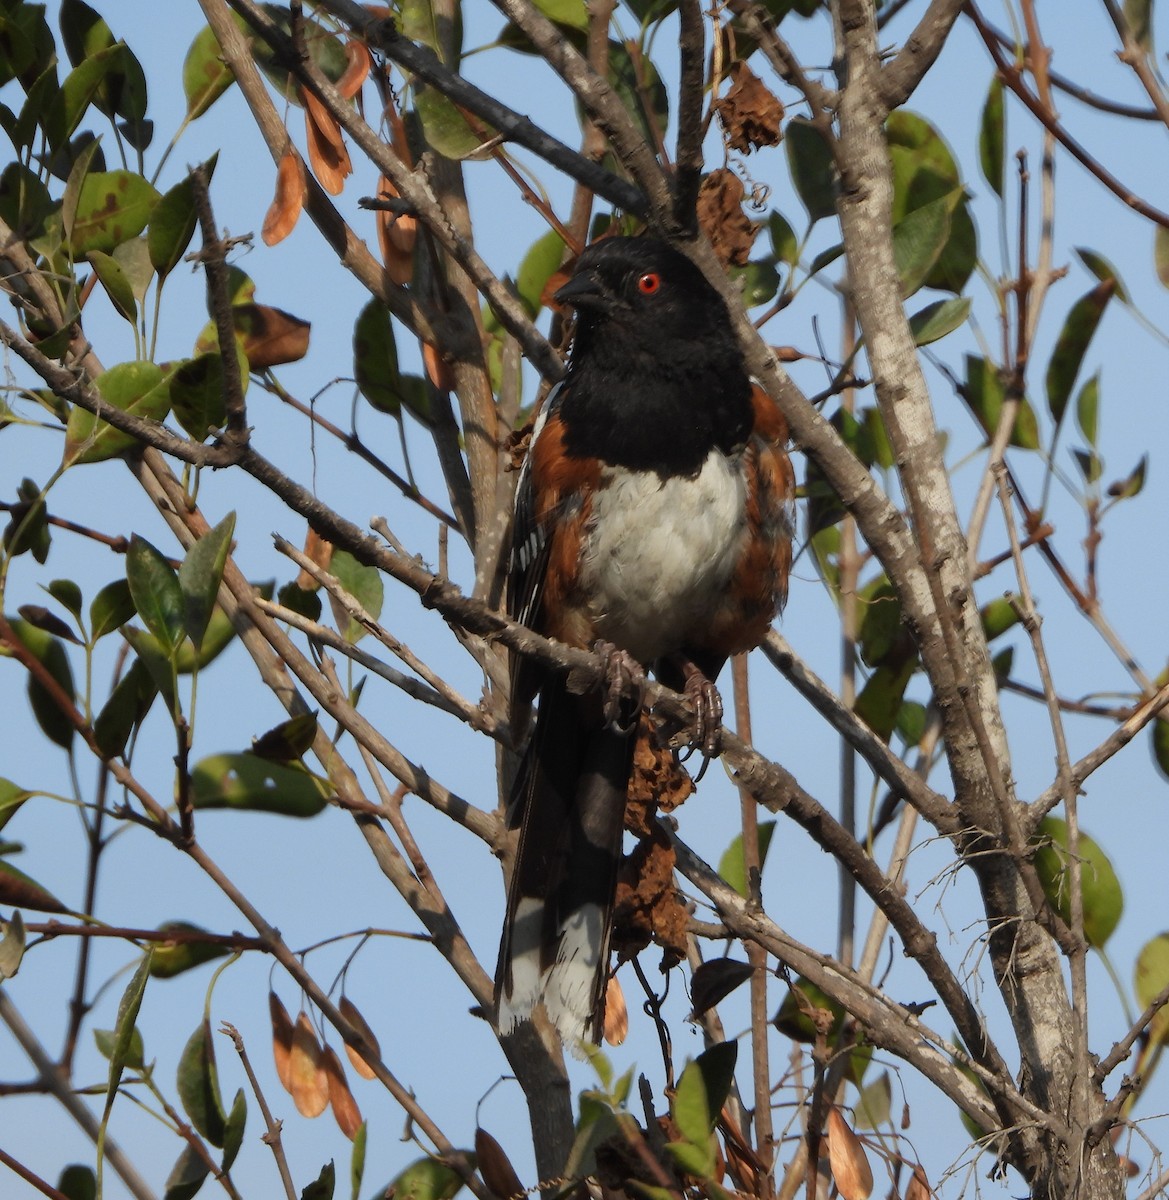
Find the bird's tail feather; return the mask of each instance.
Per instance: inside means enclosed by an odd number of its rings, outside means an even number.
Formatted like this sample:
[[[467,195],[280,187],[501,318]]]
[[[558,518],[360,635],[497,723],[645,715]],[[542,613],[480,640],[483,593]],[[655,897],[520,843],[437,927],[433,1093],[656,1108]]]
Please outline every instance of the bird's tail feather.
[[[635,740],[608,727],[601,718],[596,697],[572,695],[560,681],[548,681],[542,692],[535,727],[514,786],[510,820],[520,827],[496,980],[498,1021],[501,1032],[510,1033],[541,1000],[566,1045],[575,1052],[581,1040],[599,1041],[602,1028],[614,891],[620,861],[625,802]]]

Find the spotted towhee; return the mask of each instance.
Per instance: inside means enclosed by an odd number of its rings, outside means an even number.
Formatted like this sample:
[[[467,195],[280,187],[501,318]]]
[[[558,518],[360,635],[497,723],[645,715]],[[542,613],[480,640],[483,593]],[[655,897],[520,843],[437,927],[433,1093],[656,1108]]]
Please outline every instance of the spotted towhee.
[[[613,237],[586,248],[556,300],[576,309],[576,326],[565,378],[551,393],[537,422],[517,487],[508,604],[514,619],[577,648],[605,648],[616,668],[652,667],[665,684],[687,690],[699,712],[698,740],[707,751],[721,712],[712,683],[729,655],[757,646],[785,599],[791,555],[789,509],[793,488],[785,422],[774,404],[748,377],[723,300],[688,258],[657,239]],[[512,664],[512,726],[522,733],[537,689],[539,710],[512,792],[511,820],[520,827],[497,975],[498,1026],[506,1035],[541,1002],[569,1048],[601,1036],[612,910],[637,720],[614,696],[572,693],[564,676],[547,676],[517,655]]]

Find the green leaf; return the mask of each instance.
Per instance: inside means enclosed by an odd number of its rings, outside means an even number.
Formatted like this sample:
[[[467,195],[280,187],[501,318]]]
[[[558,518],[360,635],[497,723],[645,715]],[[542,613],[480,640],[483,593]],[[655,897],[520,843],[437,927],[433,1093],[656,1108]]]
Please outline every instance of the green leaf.
[[[778,272],[770,261],[752,261],[741,267],[731,267],[729,274],[739,290],[745,307],[750,308],[772,301],[778,291],[780,280]]]
[[[196,1130],[217,1147],[223,1147],[226,1118],[220,1093],[210,1023],[205,1017],[189,1038],[180,1057],[176,1082],[178,1094],[185,1110]]]
[[[17,489],[17,503],[13,508],[10,522],[3,533],[3,545],[13,557],[29,551],[38,563],[45,563],[51,543],[51,536],[45,497],[40,488],[33,480],[25,477]]]
[[[1169,932],[1162,932],[1145,944],[1138,956],[1134,971],[1134,988],[1138,1002],[1146,1009],[1169,983]],[[1161,1008],[1150,1023],[1149,1032],[1153,1041],[1162,1045],[1169,1043],[1169,1006]]]
[[[791,118],[786,127],[784,142],[788,166],[796,192],[808,213],[811,225],[822,218],[834,216],[836,188],[835,168],[830,147],[817,128],[804,118]]]
[[[721,877],[743,897],[749,898],[748,880],[746,874],[742,835],[740,834],[733,839],[720,860],[718,870]],[[758,852],[761,872],[765,863],[776,821],[761,821],[757,826]]]
[[[997,73],[992,79],[982,111],[979,144],[979,159],[983,176],[996,194],[1002,199],[1004,186],[1005,113],[1003,85]]]
[[[10,920],[0,919],[0,983],[15,976],[18,972],[25,951],[26,937],[22,916],[19,909],[15,909]]]
[[[1073,448],[1072,455],[1086,483],[1091,484],[1097,483],[1103,474],[1103,462],[1095,451],[1089,451]]]
[[[702,1179],[709,1178],[715,1170],[717,1159],[712,1140],[708,1137],[704,1143],[684,1142],[667,1142],[666,1149],[683,1173]],[[673,1195],[669,1189],[662,1189],[666,1197]]]
[[[951,216],[949,236],[937,261],[926,276],[925,286],[958,294],[962,293],[978,262],[977,233],[970,211],[969,198],[963,193]]]
[[[1132,37],[1147,54],[1153,54],[1152,14],[1153,0],[1125,0],[1123,9],[1125,21]]]
[[[136,610],[128,583],[123,578],[112,582],[101,589],[91,603],[89,613],[91,638],[95,641],[120,627],[134,617]]]
[[[67,652],[60,640],[21,619],[14,619],[9,622],[13,632],[59,686],[71,702],[75,700],[76,694]],[[76,729],[45,686],[30,674],[28,678],[27,691],[31,708],[42,730],[51,741],[65,749],[70,749]]]
[[[195,37],[185,57],[182,75],[183,87],[187,105],[186,119],[194,120],[207,111],[211,106],[234,82],[234,74],[224,61],[221,48],[210,26],[206,26]]]
[[[902,619],[901,606],[896,591],[885,575],[882,573],[860,590],[859,599],[863,607],[859,635],[860,656],[866,665],[874,667],[882,664],[897,665],[905,661],[908,651],[906,647],[906,632]]]
[[[1006,597],[999,597],[987,603],[979,612],[985,636],[988,642],[1000,636],[1018,623],[1019,618],[1017,610]]]
[[[151,673],[141,659],[135,659],[114,688],[94,722],[94,736],[102,756],[110,758],[122,755],[134,729],[140,726],[159,691]]]
[[[1152,722],[1151,731],[1152,746],[1154,761],[1161,774],[1169,780],[1169,718],[1159,717]]]
[[[1157,276],[1162,285],[1169,289],[1169,229],[1159,225],[1155,228],[1154,237],[1154,265]]]
[[[961,326],[965,321],[969,313],[972,301],[965,297],[936,301],[928,305],[910,318],[909,322],[915,345],[922,346],[935,342]]]
[[[1108,495],[1120,499],[1133,498],[1143,490],[1147,474],[1148,455],[1146,452],[1142,457],[1135,468],[1125,479],[1117,481],[1109,486]]]
[[[99,251],[90,251],[86,256],[94,270],[98,279],[118,313],[133,325],[137,319],[137,306],[132,286],[120,264],[114,257]]]
[[[160,941],[155,944],[150,972],[153,978],[171,978],[190,970],[206,962],[227,956],[231,951],[225,946],[208,942],[182,940],[170,942]],[[203,934],[208,932],[201,927],[185,921],[176,920],[165,922],[158,926],[158,932],[163,934],[176,933],[186,933]]]
[[[94,250],[111,251],[118,245],[140,234],[147,225],[159,196],[157,190],[142,176],[128,170],[120,169],[112,171],[88,173],[81,185],[69,243],[75,258]]]
[[[425,1157],[417,1160],[400,1173],[386,1191],[398,1200],[452,1200],[464,1184],[461,1176],[450,1167],[434,1158]],[[473,1161],[474,1155],[467,1155]]]
[[[963,395],[989,439],[995,434],[1005,399],[1005,386],[1002,377],[992,364],[982,357],[966,355],[966,381]],[[1025,449],[1034,450],[1039,448],[1038,424],[1034,411],[1026,398],[1021,398],[1009,444]]]
[[[62,914],[70,911],[54,895],[36,881],[4,859],[0,857],[0,903],[15,908],[23,908],[46,912]]]
[[[16,784],[11,780],[0,777],[0,830],[5,826],[27,799],[31,798],[35,793]]]
[[[556,230],[549,230],[530,247],[520,265],[516,281],[516,289],[530,316],[535,317],[542,307],[542,296],[549,279],[559,270],[565,251],[564,241]]]
[[[1086,269],[1100,281],[1113,283],[1115,297],[1124,304],[1131,303],[1130,296],[1113,264],[1102,255],[1085,247],[1076,247],[1075,252]]]
[[[667,91],[649,55],[639,55],[636,60],[623,42],[610,39],[608,53],[608,80],[648,143],[654,146],[666,135],[669,122],[669,103]]]
[[[360,564],[348,551],[336,550],[331,561],[330,570],[344,589],[350,593],[373,619],[377,620],[380,616],[384,599],[384,587],[382,577],[376,568]],[[340,606],[334,606],[339,631],[350,644],[356,644],[367,632],[364,626],[349,616]]]
[[[170,383],[170,401],[175,416],[182,428],[193,438],[201,442],[226,424],[226,407],[223,365],[221,354],[217,350],[203,353],[185,362],[174,371]],[[241,354],[237,343],[236,349],[241,361],[240,377],[245,389],[249,376],[246,357]]]
[[[950,235],[951,215],[961,196],[961,192],[955,191],[911,211],[893,227],[893,251],[903,299],[911,296],[924,285],[927,277],[940,257]]]
[[[1095,448],[1097,444],[1100,373],[1098,370],[1080,389],[1076,403],[1076,414],[1077,424],[1088,445]]]
[[[799,263],[799,243],[794,231],[786,219],[777,211],[773,211],[768,218],[768,228],[773,252],[776,258],[794,268]]]
[[[402,399],[402,379],[399,369],[395,338],[389,311],[381,301],[375,298],[366,303],[356,320],[353,337],[354,375],[361,393],[375,409],[396,417],[400,414]]]
[[[1090,946],[1102,949],[1119,922],[1123,909],[1123,891],[1110,861],[1093,838],[1081,831],[1079,837],[1084,935]],[[1036,837],[1042,841],[1034,856],[1034,864],[1047,900],[1065,921],[1070,921],[1070,880],[1067,823],[1059,818],[1047,817],[1039,825]]]
[[[82,0],[63,0],[60,15],[62,38],[71,63],[80,66],[100,55],[113,52],[117,57],[97,97],[97,104],[101,112],[108,116],[120,115],[130,121],[140,121],[145,115],[147,103],[145,78],[141,65],[123,41],[117,41],[103,17]]]
[[[447,96],[416,78],[413,83],[414,108],[422,127],[423,134],[429,146],[445,158],[460,161],[474,156],[486,140],[494,135],[495,131],[484,125],[484,132],[482,136],[473,130],[459,108]]]
[[[116,365],[98,376],[94,384],[103,401],[113,408],[139,418],[161,421],[170,409],[169,377],[154,363],[135,361]],[[72,465],[104,461],[137,444],[133,435],[122,431],[79,406],[74,406],[69,415],[66,430],[64,461]]]
[[[1046,372],[1046,388],[1049,411],[1057,424],[1061,422],[1077,376],[1089,345],[1116,286],[1111,280],[1103,280],[1077,301],[1069,312],[1059,336]]]
[[[191,1200],[198,1192],[211,1170],[203,1157],[188,1143],[184,1148],[167,1178],[165,1185],[164,1200]]]
[[[43,115],[41,123],[50,146],[56,148],[65,144],[73,135],[110,70],[120,67],[124,47],[110,45],[79,62],[67,76]]]
[[[926,724],[926,707],[919,702],[908,700],[902,702],[898,712],[896,727],[897,734],[903,739],[907,746],[913,747],[918,745],[924,735]]]
[[[148,673],[151,682],[164,699],[168,710],[172,715],[178,711],[175,690],[176,669],[173,652],[169,652],[157,638],[135,625],[125,625],[120,632],[137,654],[137,661]]]
[[[123,1072],[133,1048],[135,1028],[149,973],[151,953],[148,949],[142,957],[119,1002],[113,1042],[109,1057],[108,1087],[103,1122],[107,1120],[117,1092]]]
[[[164,556],[150,543],[134,533],[126,557],[127,579],[138,613],[168,656],[173,656],[183,638],[185,609],[183,590],[174,570]]]
[[[259,757],[270,761],[287,762],[299,759],[310,749],[317,733],[318,724],[316,712],[299,714],[277,725],[253,741],[251,752]]]
[[[695,1066],[700,1071],[704,1086],[708,1116],[708,1131],[712,1131],[718,1120],[733,1084],[735,1067],[737,1062],[738,1042],[732,1040],[713,1044],[688,1066]]]
[[[192,805],[199,809],[228,808],[266,812],[297,817],[315,817],[325,806],[330,790],[301,767],[266,761],[248,752],[215,755],[201,760],[191,773]]]
[[[225,1124],[224,1134],[222,1168],[224,1172],[228,1171],[234,1162],[242,1145],[246,1126],[247,1106],[245,1093],[240,1088],[236,1094]]]
[[[876,1130],[890,1121],[891,1103],[892,1096],[890,1079],[888,1071],[883,1071],[879,1076],[862,1089],[855,1108],[856,1125],[860,1128]]]
[[[83,598],[81,589],[77,583],[70,579],[58,579],[50,582],[46,589],[50,595],[60,603],[79,622],[83,604]]]
[[[917,666],[916,658],[912,657],[901,665],[880,665],[869,677],[856,700],[855,713],[880,737],[887,742],[892,735],[907,685]]]
[[[351,1189],[351,1200],[359,1200],[359,1194],[364,1175],[368,1128],[368,1122],[364,1121],[359,1127],[354,1137],[351,1153],[350,1171]]]
[[[62,1171],[57,1184],[57,1189],[70,1200],[96,1200],[97,1194],[96,1176],[90,1167],[79,1164],[71,1164]]]
[[[177,576],[184,603],[184,628],[196,652],[201,648],[216,601],[230,549],[235,527],[235,513],[231,512],[217,525],[199,538],[188,550]]]
[[[132,1031],[128,1048],[125,1053],[124,1062],[125,1067],[135,1070],[140,1070],[145,1066],[144,1043],[140,1030],[135,1026]],[[94,1029],[94,1036],[96,1047],[100,1055],[108,1061],[112,1059],[117,1046],[117,1037],[114,1030]]]
[[[306,1186],[301,1193],[301,1200],[332,1200],[335,1188],[335,1167],[331,1160],[323,1166],[317,1179]]]
[[[160,197],[150,217],[147,240],[151,261],[160,278],[165,278],[181,260],[189,245],[197,223],[195,188],[190,174]],[[216,153],[201,168],[209,184],[218,159]]]

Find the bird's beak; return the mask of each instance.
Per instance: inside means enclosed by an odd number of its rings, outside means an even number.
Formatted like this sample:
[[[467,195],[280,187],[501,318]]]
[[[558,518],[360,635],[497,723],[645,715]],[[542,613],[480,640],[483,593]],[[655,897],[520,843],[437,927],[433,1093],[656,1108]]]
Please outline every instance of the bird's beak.
[[[553,296],[558,304],[571,306],[577,309],[591,309],[597,311],[610,311],[613,307],[613,298],[599,277],[591,272],[586,271],[573,275]]]

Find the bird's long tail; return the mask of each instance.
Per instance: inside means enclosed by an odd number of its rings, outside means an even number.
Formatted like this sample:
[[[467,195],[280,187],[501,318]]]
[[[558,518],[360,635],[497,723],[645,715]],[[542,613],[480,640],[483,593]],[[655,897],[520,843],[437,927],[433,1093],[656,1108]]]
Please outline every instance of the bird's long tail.
[[[578,1054],[581,1041],[599,1041],[602,1030],[614,893],[620,861],[625,802],[635,740],[604,724],[596,697],[570,694],[561,680],[549,680],[542,691],[535,727],[513,788],[510,819],[520,830],[496,977],[496,1000],[500,1032],[507,1034],[541,1002],[568,1049]]]

